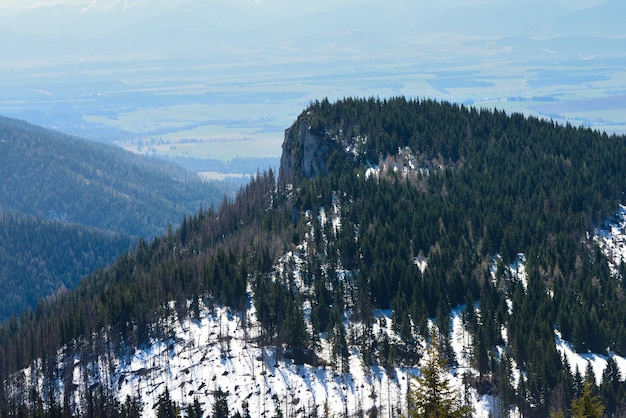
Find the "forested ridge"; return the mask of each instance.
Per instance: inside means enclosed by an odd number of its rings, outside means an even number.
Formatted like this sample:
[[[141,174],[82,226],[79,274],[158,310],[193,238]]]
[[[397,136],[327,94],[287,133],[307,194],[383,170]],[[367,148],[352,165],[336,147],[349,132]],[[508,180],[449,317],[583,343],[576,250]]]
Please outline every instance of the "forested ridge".
[[[74,288],[81,278],[97,269],[114,262],[121,253],[133,247],[134,241],[127,235],[88,228],[75,224],[68,224],[58,221],[44,220],[30,216],[0,212],[0,288],[4,289],[0,296],[0,320],[4,320],[28,307],[34,307],[40,298],[60,291]]]
[[[232,201],[184,218],[179,228],[151,241],[143,240],[117,263],[84,279],[77,290],[40,303],[35,311],[16,318],[0,328],[0,366],[3,378],[68,344],[81,353],[102,354],[111,343],[120,353],[150,338],[163,338],[163,330],[153,324],[171,308],[184,317],[197,317],[199,306],[224,305],[239,314],[254,305],[264,331],[261,342],[279,349],[296,362],[316,363],[320,338],[331,339],[338,369],[344,370],[349,346],[358,348],[365,364],[414,365],[423,354],[419,341],[429,340],[428,318],[436,320],[438,345],[449,363],[455,362],[448,338],[451,308],[463,307],[463,321],[472,338],[471,359],[477,374],[468,377],[468,382],[476,391],[498,395],[502,414],[516,406],[525,416],[547,416],[551,413],[569,413],[569,407],[593,378],[588,370],[573,375],[555,348],[555,329],[578,350],[610,355],[602,385],[593,388],[603,402],[606,416],[619,416],[626,409],[625,387],[611,354],[626,355],[626,307],[623,301],[624,266],[612,275],[605,255],[588,237],[595,227],[616,212],[626,189],[626,138],[494,110],[481,110],[438,101],[397,99],[355,99],[313,102],[294,123],[313,135],[321,152],[314,152],[296,136],[288,148],[297,168],[306,155],[324,159],[312,165],[327,168],[311,179],[302,172],[290,172],[292,184],[277,182],[272,171],[258,176]],[[397,341],[380,337],[371,331],[375,311],[392,308]],[[30,394],[29,403],[3,389],[5,414],[47,403],[45,393]],[[298,250],[302,264],[276,268],[280,255]],[[522,261],[528,276],[525,283],[510,273],[509,264]],[[347,332],[343,320],[361,324],[361,333]],[[511,378],[513,364],[522,372],[520,382],[514,387]],[[45,363],[45,372],[55,377],[56,364]],[[323,221],[332,213],[340,223]]]
[[[38,300],[61,290],[74,288],[82,277],[110,263],[133,246],[139,237],[151,237],[165,233],[169,224],[178,224],[185,213],[196,213],[199,208],[220,202],[226,191],[219,183],[205,183],[193,174],[171,164],[137,156],[123,150],[52,131],[12,119],[0,118],[0,285],[3,291],[0,300],[0,321],[35,305]]]
[[[175,165],[158,160],[132,154],[121,149],[52,131],[12,119],[0,118],[0,205],[6,210],[27,214],[46,219],[58,219],[123,233],[138,237],[150,237],[165,233],[168,224],[180,221],[183,214],[195,213],[199,208],[221,200],[224,192],[218,185],[203,183],[196,175],[186,171]]]
[[[407,101],[401,98],[388,101],[350,99],[334,104],[323,101],[312,105],[305,120],[325,140],[337,144],[327,157],[340,171],[308,183],[299,195],[301,207],[329,206],[338,195],[342,206],[342,231],[357,230],[358,251],[348,236],[337,241],[342,265],[357,269],[374,308],[393,307],[400,332],[408,342],[430,316],[446,329],[449,308],[465,304],[469,328],[474,330],[474,358],[481,375],[495,376],[506,363],[491,360],[497,357],[495,347],[504,343],[499,327],[506,325],[511,356],[525,372],[528,380],[519,388],[515,403],[527,414],[547,414],[550,408],[565,408],[554,404],[553,395],[573,396],[554,343],[555,328],[580,351],[624,353],[626,342],[624,331],[623,276],[611,277],[605,255],[584,237],[602,220],[616,212],[625,190],[626,154],[625,138],[521,116],[430,101]],[[526,255],[527,290],[502,267],[516,261],[518,252]],[[411,262],[420,254],[427,259],[428,267],[421,274]],[[502,257],[493,282],[488,269],[496,254]],[[407,149],[417,170],[403,176]],[[370,166],[386,167],[378,177],[361,175]],[[476,300],[480,313],[478,322],[472,308]],[[347,163],[345,149],[353,150]],[[511,315],[505,301],[512,300]],[[497,388],[502,393],[509,393],[508,388]],[[411,343],[402,348],[410,353]]]

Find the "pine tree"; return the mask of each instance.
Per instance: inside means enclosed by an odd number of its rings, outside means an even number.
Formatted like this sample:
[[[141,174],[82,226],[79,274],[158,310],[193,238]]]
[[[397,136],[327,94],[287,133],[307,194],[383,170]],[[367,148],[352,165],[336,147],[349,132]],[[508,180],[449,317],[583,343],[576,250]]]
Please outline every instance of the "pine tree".
[[[157,418],[176,418],[180,417],[180,412],[178,407],[175,401],[171,400],[168,388],[166,388],[163,394],[159,397],[157,405]]]
[[[603,416],[604,408],[598,396],[593,394],[592,382],[586,380],[583,387],[583,392],[581,396],[573,401],[570,412],[574,418],[599,418]]]
[[[432,347],[427,351],[426,360],[421,368],[421,372],[420,376],[416,377],[416,386],[410,390],[408,395],[409,401],[409,418],[444,418],[449,417],[453,418],[469,416],[472,411],[470,405],[463,405],[459,395],[451,385],[447,372],[446,362],[436,348]]]
[[[138,397],[131,397],[128,394],[125,401],[121,406],[121,411],[120,416],[123,418],[140,418],[142,414],[143,407]]]
[[[349,356],[349,352],[346,337],[346,333],[344,324],[340,322],[337,322],[333,330],[332,341],[332,351],[333,357],[338,363],[342,372],[347,372],[349,369],[349,364],[348,360]]]
[[[189,418],[202,418],[204,412],[200,403],[197,397],[196,396],[193,403],[187,405],[186,412],[186,417]]]
[[[619,391],[621,379],[621,375],[619,367],[614,357],[615,356],[610,356],[607,361],[607,365],[602,375],[602,382],[600,386],[600,392],[604,401],[605,411],[609,416],[614,416],[617,410],[619,395]]]
[[[223,391],[219,386],[218,389],[214,393],[214,403],[212,413],[212,418],[229,418],[229,409],[227,399],[227,392]]]

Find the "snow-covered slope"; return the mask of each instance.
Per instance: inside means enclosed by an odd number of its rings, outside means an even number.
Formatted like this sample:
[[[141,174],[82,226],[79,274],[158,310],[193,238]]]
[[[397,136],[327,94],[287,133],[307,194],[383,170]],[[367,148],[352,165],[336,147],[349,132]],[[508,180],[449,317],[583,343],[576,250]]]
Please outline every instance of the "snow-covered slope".
[[[211,411],[216,390],[226,391],[231,414],[248,410],[252,417],[275,416],[279,410],[286,417],[327,416],[359,416],[376,410],[379,417],[391,417],[406,413],[407,385],[413,375],[420,372],[417,367],[398,367],[387,369],[377,365],[368,368],[363,363],[358,348],[350,348],[349,369],[343,373],[332,364],[329,343],[323,341],[323,351],[328,364],[322,366],[296,365],[290,359],[277,357],[274,347],[261,347],[255,342],[258,335],[254,308],[243,318],[221,308],[204,310],[199,320],[179,320],[174,310],[171,316],[163,320],[169,329],[169,337],[161,341],[155,341],[122,358],[111,359],[104,356],[93,362],[81,363],[78,356],[73,363],[71,385],[79,388],[72,402],[79,410],[87,390],[100,381],[110,383],[121,403],[129,396],[139,395],[144,417],[155,417],[158,398],[168,389],[171,399],[181,406],[193,403],[197,398],[205,411]],[[453,312],[453,346],[460,365],[450,372],[451,384],[462,394],[464,390],[462,379],[464,372],[472,372],[467,354],[469,340],[461,325],[460,310]],[[488,417],[495,401],[489,396],[480,396],[470,389],[470,400],[474,407],[476,417]],[[375,332],[393,334],[391,327],[392,320],[387,313],[379,313],[376,320]],[[30,367],[24,372],[27,382],[32,375]],[[249,332],[241,325],[244,320],[249,322]],[[61,388],[70,383],[65,380],[58,383]],[[66,350],[59,353],[59,359],[65,358]],[[113,364],[113,370],[107,371],[106,364]],[[59,404],[65,394],[59,392]]]
[[[72,347],[66,347],[58,353],[58,364],[66,364],[58,374],[58,403],[64,402],[65,387],[76,389],[70,403],[77,412],[82,410],[86,394],[99,383],[106,385],[122,403],[129,396],[139,396],[145,418],[156,416],[156,404],[167,388],[172,400],[183,407],[198,400],[206,412],[212,410],[216,391],[225,390],[231,414],[248,411],[251,417],[269,417],[281,413],[286,417],[325,416],[359,416],[375,412],[380,417],[397,417],[406,412],[407,391],[413,375],[419,374],[419,364],[406,364],[386,368],[377,364],[366,366],[358,345],[352,343],[365,331],[361,323],[344,318],[349,349],[348,367],[344,368],[333,356],[330,339],[324,334],[321,339],[318,365],[296,364],[279,348],[260,345],[262,330],[253,303],[245,313],[236,313],[221,307],[211,306],[208,299],[202,303],[198,319],[179,318],[173,302],[165,316],[155,326],[163,337],[146,342],[139,347],[102,355],[91,360],[74,354]],[[470,362],[471,336],[464,328],[461,313],[464,307],[458,307],[451,312],[450,339],[456,362],[449,374],[452,385],[464,399],[471,403],[476,417],[499,416],[498,398],[480,394],[462,382],[465,374],[477,375]],[[610,355],[614,358],[622,374],[626,375],[626,359],[610,353],[579,353],[555,331],[555,341],[558,352],[567,360],[573,373],[577,370],[582,374],[590,363],[599,382]],[[626,208],[622,207],[604,228],[597,230],[593,238],[609,256],[614,274],[626,251]],[[289,251],[274,265],[277,276],[288,266],[292,267],[298,287],[303,287],[298,270],[306,258],[307,246],[305,242],[294,251]],[[395,341],[398,337],[393,329],[393,317],[389,311],[376,312],[371,331],[375,339]],[[34,383],[38,393],[45,393],[41,361],[15,376],[17,381]],[[329,222],[335,228],[341,227],[341,205],[335,202],[329,209],[319,211],[318,218],[323,225]],[[524,256],[520,254],[516,262],[507,267],[513,276],[525,282]],[[524,376],[513,363],[512,383],[515,387]],[[425,342],[420,341],[421,350],[426,349]],[[505,347],[499,347],[498,353],[504,353]],[[502,328],[503,336],[506,342],[506,329]]]
[[[231,414],[248,411],[251,417],[276,416],[279,410],[285,417],[324,416],[360,416],[376,412],[378,417],[396,417],[407,412],[407,391],[413,376],[419,373],[419,364],[409,364],[387,367],[377,364],[366,366],[356,340],[365,332],[361,323],[344,318],[349,350],[347,369],[333,356],[330,336],[322,334],[317,365],[297,364],[283,355],[283,349],[259,344],[262,331],[253,303],[245,313],[235,313],[222,307],[209,307],[210,300],[201,301],[201,313],[198,319],[179,318],[173,302],[169,306],[168,313],[154,327],[162,337],[123,352],[106,353],[97,358],[86,361],[69,346],[58,352],[58,405],[64,402],[66,387],[75,389],[70,403],[76,411],[83,411],[86,394],[100,384],[111,389],[121,403],[129,396],[139,396],[145,418],[156,416],[157,401],[167,389],[171,399],[183,407],[198,400],[205,411],[212,411],[216,391],[226,391]],[[468,354],[471,342],[462,326],[461,308],[452,312],[452,345],[459,365],[448,373],[452,385],[474,408],[476,417],[488,417],[495,404],[491,396],[480,396],[472,389],[463,385],[463,374],[477,374],[470,366]],[[299,277],[308,249],[305,241],[296,251],[288,251],[275,265],[275,275],[280,276],[286,268],[292,268],[299,289],[305,286]],[[394,329],[391,311],[378,311],[370,331],[377,341],[400,341]],[[46,393],[42,365],[39,361],[18,377],[26,382],[35,379],[36,393]],[[341,206],[335,203],[331,208],[319,210],[318,219],[322,224],[330,223],[335,229],[341,226]],[[420,341],[421,351],[425,352],[426,344]],[[340,276],[350,273],[338,270]]]
[[[365,368],[356,349],[351,350],[348,373],[340,373],[331,365],[317,367],[293,364],[291,360],[277,357],[277,351],[271,347],[261,347],[255,342],[257,325],[253,308],[246,319],[253,327],[247,336],[241,324],[241,318],[219,308],[212,312],[206,311],[200,321],[179,321],[172,316],[172,337],[167,341],[156,342],[134,354],[129,361],[118,365],[115,375],[121,400],[128,394],[141,393],[145,416],[154,416],[153,408],[159,396],[167,387],[173,400],[181,404],[191,403],[196,396],[207,411],[211,411],[214,391],[220,389],[227,392],[231,413],[243,412],[245,401],[252,417],[273,416],[280,410],[287,417],[317,415],[324,416],[328,412],[339,415],[346,413],[349,417],[374,408],[384,413],[390,408],[403,410],[409,370],[397,368],[388,373],[380,367]],[[325,352],[331,352],[327,346]]]
[[[609,266],[613,274],[616,274],[621,263],[626,260],[626,206],[621,205],[618,211],[613,218],[600,228],[596,229],[593,239],[602,249],[609,259]]]

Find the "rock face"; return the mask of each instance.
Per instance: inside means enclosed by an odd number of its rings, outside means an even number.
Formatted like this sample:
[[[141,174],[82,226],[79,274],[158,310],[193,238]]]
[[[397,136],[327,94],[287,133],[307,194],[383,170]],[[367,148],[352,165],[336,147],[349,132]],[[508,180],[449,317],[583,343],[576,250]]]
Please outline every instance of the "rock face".
[[[279,184],[282,186],[292,183],[299,178],[314,178],[319,175],[328,175],[327,158],[333,142],[323,135],[312,132],[307,114],[302,114],[290,128],[286,129],[282,150],[279,172]]]

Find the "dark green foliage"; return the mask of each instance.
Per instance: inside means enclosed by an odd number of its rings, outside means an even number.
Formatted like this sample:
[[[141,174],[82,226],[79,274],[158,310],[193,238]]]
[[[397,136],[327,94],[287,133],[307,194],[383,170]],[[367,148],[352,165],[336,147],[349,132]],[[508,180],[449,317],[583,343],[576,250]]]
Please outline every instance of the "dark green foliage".
[[[0,322],[27,308],[33,308],[40,299],[60,291],[74,288],[82,277],[113,262],[120,255],[133,246],[133,240],[125,235],[58,221],[47,221],[28,216],[22,216],[0,212],[0,288],[4,289],[0,296]]]
[[[56,218],[96,227],[146,237],[164,233],[169,223],[178,222],[184,213],[195,213],[201,206],[209,206],[223,197],[223,191],[202,182],[194,175],[172,164],[132,154],[118,148],[88,141],[41,128],[16,120],[0,118],[0,177],[3,181],[0,191],[0,203],[5,209],[28,214],[42,218]]]
[[[181,417],[179,407],[176,402],[171,399],[170,397],[168,388],[166,387],[164,392],[159,398],[157,402],[156,413],[157,418],[177,418]]]
[[[428,358],[421,368],[419,376],[415,378],[416,384],[412,386],[408,394],[409,414],[409,418],[452,418],[456,417],[460,418],[470,416],[472,410],[471,406],[463,404],[458,393],[451,385],[447,373],[446,361],[438,350],[431,347],[427,354]]]
[[[285,346],[288,350],[287,354],[299,364],[303,362],[305,352],[308,348],[309,335],[306,329],[302,307],[302,299],[300,295],[291,291],[294,287],[290,280],[285,283],[272,280],[269,276],[264,275],[257,277],[255,285],[255,294],[264,296],[254,298],[258,317],[266,333],[266,343],[280,347]]]
[[[109,324],[116,345],[122,341],[127,345],[137,344],[149,336],[163,337],[161,330],[153,326],[157,318],[164,313],[163,307],[170,299],[179,302],[189,300],[195,295],[200,295],[212,303],[225,305],[235,310],[247,309],[246,272],[266,263],[265,257],[274,258],[284,238],[280,231],[289,225],[288,217],[267,206],[272,197],[275,182],[271,172],[252,181],[250,185],[240,193],[240,199],[233,203],[224,203],[217,214],[215,210],[201,211],[196,216],[187,218],[187,246],[181,246],[179,237],[174,231],[149,243],[141,239],[134,250],[122,256],[115,265],[95,273],[83,280],[75,291],[59,294],[56,298],[40,302],[35,310],[12,319],[0,328],[0,371],[4,377],[12,371],[27,365],[30,359],[45,353],[54,353],[61,345],[85,335],[104,337],[100,332]],[[86,340],[83,349],[92,350],[99,345]],[[272,226],[262,230],[260,226],[262,222]]]
[[[446,315],[450,307],[478,302],[481,317],[473,320],[471,310],[467,313],[474,338],[474,361],[482,375],[492,381],[497,370],[494,346],[505,344],[499,329],[506,325],[513,357],[528,375],[519,392],[520,406],[528,415],[546,413],[554,388],[563,382],[561,361],[555,349],[553,331],[555,327],[580,350],[626,352],[626,336],[622,320],[626,313],[620,281],[611,277],[604,255],[584,242],[585,233],[616,210],[626,183],[626,139],[530,118],[430,101],[348,99],[332,104],[327,101],[312,103],[304,118],[311,124],[311,132],[332,141],[326,162],[331,174],[300,182],[295,204],[301,211],[327,209],[338,200],[342,210],[342,222],[349,226],[336,235],[340,263],[359,272],[358,277],[367,284],[370,306],[381,309],[394,308],[395,327],[408,345],[426,316],[437,317],[437,324],[447,333]],[[508,264],[517,260],[517,253],[527,254],[528,290],[507,271]],[[501,254],[495,281],[491,280],[488,269],[494,254]],[[421,274],[414,265],[414,259],[427,259],[428,268]],[[363,175],[371,165],[386,166],[378,175]],[[504,379],[499,379],[499,389],[509,393],[507,402],[514,402]],[[405,156],[410,155],[413,169],[409,175],[400,174],[409,163]],[[382,341],[380,356],[387,357],[391,347]],[[510,318],[505,298],[513,299],[513,313]],[[308,231],[308,226],[299,230],[302,238]],[[364,298],[357,298],[357,312]],[[439,341],[445,350],[446,339]]]
[[[128,394],[125,402],[121,405],[120,418],[140,418],[142,415],[143,408],[138,399],[134,397],[131,398]]]
[[[198,398],[194,398],[194,402],[193,403],[188,405],[186,409],[186,417],[189,418],[203,418],[203,416],[204,412],[201,404]]]
[[[4,291],[0,303],[0,321],[27,308],[33,308],[38,300],[62,290],[75,288],[80,278],[112,262],[135,243],[138,236],[149,238],[165,232],[168,224],[177,224],[185,213],[196,213],[199,208],[219,202],[226,190],[217,184],[205,184],[197,176],[171,164],[135,155],[117,148],[84,140],[41,128],[19,121],[0,117],[0,286]]]
[[[604,411],[604,407],[601,402],[601,401],[597,395],[593,393],[593,387],[595,387],[595,383],[585,382],[583,389],[583,393],[576,399],[572,403],[570,411],[573,418],[602,418]]]
[[[624,406],[624,395],[623,388],[621,384],[621,373],[614,357],[610,356],[607,360],[607,364],[602,376],[602,381],[599,390],[605,408],[605,412],[610,415],[616,415],[620,408]]]
[[[222,304],[239,313],[250,305],[249,284],[254,288],[253,302],[264,332],[260,341],[278,347],[297,361],[307,361],[323,335],[331,341],[335,367],[346,371],[350,345],[363,348],[365,365],[377,363],[390,368],[401,362],[414,366],[418,356],[417,341],[426,336],[427,320],[433,318],[441,333],[435,339],[447,360],[454,361],[449,348],[450,310],[464,304],[463,319],[471,333],[473,362],[480,374],[467,381],[481,392],[499,394],[503,413],[516,405],[525,416],[548,416],[550,412],[568,410],[572,400],[584,393],[582,379],[571,375],[555,349],[555,328],[579,350],[626,353],[626,306],[623,302],[623,277],[611,276],[604,254],[587,240],[585,234],[616,210],[626,186],[626,139],[531,118],[437,102],[399,99],[381,101],[348,99],[332,104],[327,101],[313,103],[298,120],[310,134],[318,135],[322,150],[316,154],[295,138],[291,152],[295,159],[307,152],[322,156],[315,175],[291,173],[296,184],[289,188],[281,178],[278,189],[272,172],[256,178],[231,202],[184,218],[180,228],[150,242],[142,241],[113,266],[86,279],[77,290],[41,304],[35,312],[0,327],[0,354],[3,376],[27,364],[33,356],[54,352],[60,345],[84,335],[95,335],[109,325],[117,343],[136,344],[148,335],[163,337],[165,332],[152,324],[167,311],[166,302],[174,300],[180,315],[201,316],[200,305]],[[607,411],[622,411],[623,384],[610,369],[599,394],[607,403]],[[376,309],[393,309],[394,327],[401,340],[371,331]],[[274,261],[306,240],[307,250],[301,271],[287,264],[274,270]],[[507,266],[518,261],[518,253],[526,254],[526,284],[512,274]],[[516,391],[509,378],[513,360],[524,373]],[[341,218],[341,228],[317,216],[323,211],[330,218],[335,210]],[[306,327],[303,306],[311,306],[312,336]],[[377,175],[364,175],[371,166],[385,167]],[[498,346],[505,346],[509,354],[500,357]],[[347,321],[358,322],[358,327],[346,327]],[[291,167],[302,167],[301,161],[294,161]]]

